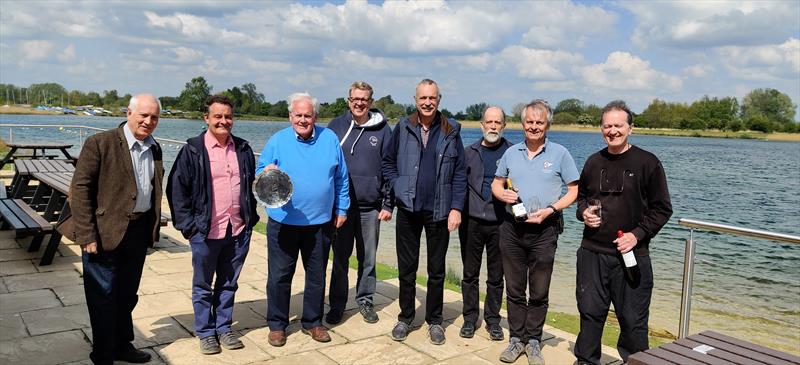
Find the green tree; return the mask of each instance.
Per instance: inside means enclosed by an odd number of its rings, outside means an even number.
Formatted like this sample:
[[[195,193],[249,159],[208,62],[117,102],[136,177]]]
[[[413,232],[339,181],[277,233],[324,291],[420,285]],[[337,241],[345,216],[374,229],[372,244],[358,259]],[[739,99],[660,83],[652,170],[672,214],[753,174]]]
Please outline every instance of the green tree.
[[[767,88],[765,89],[756,89],[747,94],[743,99],[742,108],[742,117],[749,122],[755,115],[762,115],[772,122],[777,123],[782,125],[790,123],[794,123],[795,111],[796,106],[789,96],[775,89]]]
[[[575,116],[568,112],[558,112],[560,113],[556,113],[553,117],[553,124],[576,124],[578,120]]]
[[[66,89],[58,83],[43,83],[41,84],[33,84],[30,86],[28,91],[31,103],[38,104],[45,104],[60,103],[62,97],[66,97],[67,93]]]
[[[342,114],[348,110],[348,104],[345,98],[341,97],[336,99],[335,103],[325,103],[320,106],[320,110],[319,117],[334,117],[338,116]]]
[[[760,131],[766,133],[772,133],[775,129],[775,124],[768,119],[768,117],[763,114],[753,114],[746,119],[746,125],[749,130],[756,131]]]
[[[594,125],[600,125],[601,121],[602,113],[602,108],[595,104],[590,104],[584,107],[584,115],[589,115],[591,122],[587,124]]]
[[[488,104],[484,102],[479,103],[470,105],[465,109],[464,113],[468,120],[481,120],[484,111],[488,108]]]
[[[731,97],[719,98],[715,97],[710,99],[707,95],[692,103],[690,107],[691,118],[699,120],[708,128],[713,129],[723,129],[731,120],[736,119],[739,113],[739,104],[736,98]]]
[[[118,105],[119,99],[118,93],[117,90],[111,89],[113,90],[106,90],[103,92],[102,103],[104,106],[113,108],[114,107]]]
[[[212,86],[208,84],[204,77],[198,76],[186,83],[184,88],[179,97],[181,107],[187,111],[203,111],[205,101],[211,93]]]
[[[86,94],[85,102],[85,106],[86,105],[100,106],[102,103],[102,99],[100,95],[96,92],[93,91]]]
[[[280,117],[285,118],[289,116],[288,108],[288,104],[286,100],[281,100],[272,105],[270,109],[269,116],[276,117]]]
[[[681,121],[690,119],[689,107],[685,104],[681,103],[671,103],[658,99],[654,99],[648,107],[635,119],[637,125],[649,128],[680,128]]]
[[[159,97],[159,99],[161,103],[163,108],[167,110],[179,108],[180,104],[180,100],[178,97],[168,96],[161,96],[163,97]]]
[[[584,113],[585,106],[582,100],[571,98],[560,101],[557,105],[554,110],[554,114],[563,113],[568,113],[577,118],[579,116]]]
[[[254,114],[258,114],[260,110],[260,105],[265,102],[265,98],[263,94],[257,91],[256,86],[252,83],[247,83],[242,86],[242,90],[245,95],[243,102],[243,108],[242,113]]]
[[[441,113],[446,117],[449,118],[453,118],[453,113],[446,109],[441,109]]]
[[[245,112],[242,107],[245,100],[246,96],[238,87],[234,87],[221,93],[225,96],[230,99],[230,100],[233,105],[235,113],[243,114]]]

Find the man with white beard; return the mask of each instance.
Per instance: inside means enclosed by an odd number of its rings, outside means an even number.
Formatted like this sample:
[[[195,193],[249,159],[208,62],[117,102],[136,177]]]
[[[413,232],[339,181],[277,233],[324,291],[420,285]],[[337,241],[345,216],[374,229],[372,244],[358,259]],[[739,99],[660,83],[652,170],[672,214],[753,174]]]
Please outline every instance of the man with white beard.
[[[505,210],[505,204],[492,196],[491,184],[495,176],[498,160],[511,145],[502,135],[506,124],[504,111],[500,107],[492,106],[485,110],[481,121],[482,139],[464,149],[467,163],[468,192],[464,211],[468,212],[466,224],[460,226],[459,235],[463,268],[462,290],[464,323],[459,334],[465,338],[473,338],[478,322],[480,309],[479,302],[479,278],[484,246],[487,254],[487,292],[483,318],[491,340],[502,341],[504,336],[501,328],[499,311],[501,306],[504,284],[502,261],[499,246],[499,229]]]

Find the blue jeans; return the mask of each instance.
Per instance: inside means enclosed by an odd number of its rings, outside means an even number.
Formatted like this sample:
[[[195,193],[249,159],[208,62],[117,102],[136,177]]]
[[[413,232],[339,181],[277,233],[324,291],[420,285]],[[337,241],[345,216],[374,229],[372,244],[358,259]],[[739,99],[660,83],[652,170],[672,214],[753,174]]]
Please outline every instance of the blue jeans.
[[[116,352],[127,351],[134,336],[131,314],[138,301],[137,293],[148,246],[152,245],[152,231],[153,217],[146,217],[129,223],[127,231],[118,246],[113,251],[104,251],[98,241],[98,254],[82,253],[84,288],[92,331],[93,347],[90,358],[94,364],[112,364]]]
[[[192,300],[195,317],[195,333],[198,338],[203,338],[232,331],[231,330],[235,293],[238,288],[237,282],[249,249],[252,230],[246,227],[238,236],[232,236],[231,227],[229,223],[224,239],[205,239],[202,234],[196,234],[190,238],[193,272]],[[215,277],[214,284],[212,289],[212,281]]]
[[[357,290],[356,301],[359,304],[373,303],[373,296],[376,286],[376,274],[375,270],[376,254],[379,236],[378,209],[351,209],[348,213],[348,217],[344,225],[337,230],[333,244],[333,264],[329,294],[330,307],[332,312],[345,310],[347,300],[349,283],[348,277],[349,259],[352,253],[355,239],[356,252],[358,263],[358,274],[356,286]]]
[[[321,326],[324,307],[325,281],[327,264],[333,230],[333,224],[329,222],[317,225],[297,226],[280,223],[270,218],[268,221],[267,234],[268,262],[267,293],[267,322],[270,330],[285,330],[289,322],[289,314],[291,291],[291,285],[297,262],[298,254],[302,255],[303,265],[305,272],[305,285],[303,297],[303,311],[301,319],[302,328],[309,329]]]

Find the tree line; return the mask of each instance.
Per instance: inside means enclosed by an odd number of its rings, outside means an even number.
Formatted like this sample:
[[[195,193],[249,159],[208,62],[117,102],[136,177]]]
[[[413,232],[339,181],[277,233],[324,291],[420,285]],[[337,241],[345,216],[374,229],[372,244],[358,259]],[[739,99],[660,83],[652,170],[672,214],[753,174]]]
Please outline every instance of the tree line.
[[[794,119],[796,106],[788,95],[775,89],[760,88],[751,91],[742,98],[741,104],[736,97],[704,97],[690,103],[670,102],[655,98],[640,114],[633,113],[635,124],[639,127],[701,130],[710,129],[731,131],[748,130],[767,132],[800,132],[800,128]],[[58,105],[63,106],[94,105],[113,110],[118,107],[126,107],[131,97],[130,93],[120,96],[117,90],[105,90],[102,94],[93,91],[85,93],[78,90],[68,91],[58,83],[40,83],[25,88],[7,84],[0,84],[0,104]],[[219,92],[232,100],[236,113],[257,116],[284,118],[288,117],[288,105],[285,99],[269,103],[252,82]],[[202,75],[188,81],[178,96],[164,96],[159,98],[164,109],[188,112],[203,112],[205,99],[212,94],[213,88]],[[566,124],[600,125],[601,107],[594,104],[587,104],[575,97],[559,101],[554,109],[553,124]],[[373,107],[382,110],[387,118],[394,120],[412,113],[416,108],[413,104],[396,103],[390,94],[374,100]],[[460,120],[480,120],[483,112],[489,105],[483,101],[469,106],[454,114],[445,108],[440,111],[447,116]],[[323,118],[332,118],[345,112],[348,107],[346,99],[340,96],[334,102],[321,102],[319,116]],[[525,103],[518,103],[511,111],[511,119],[518,121]]]

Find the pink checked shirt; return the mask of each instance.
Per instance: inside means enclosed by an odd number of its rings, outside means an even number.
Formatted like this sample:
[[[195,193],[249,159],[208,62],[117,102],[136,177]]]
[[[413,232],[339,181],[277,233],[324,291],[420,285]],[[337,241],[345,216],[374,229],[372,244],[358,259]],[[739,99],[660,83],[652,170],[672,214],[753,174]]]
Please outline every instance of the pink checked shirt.
[[[209,156],[212,182],[212,215],[207,239],[219,239],[224,238],[228,222],[232,223],[232,236],[240,234],[244,227],[243,221],[240,212],[240,181],[239,168],[233,141],[230,136],[225,146],[221,146],[211,134],[206,131],[204,139],[205,146]]]

